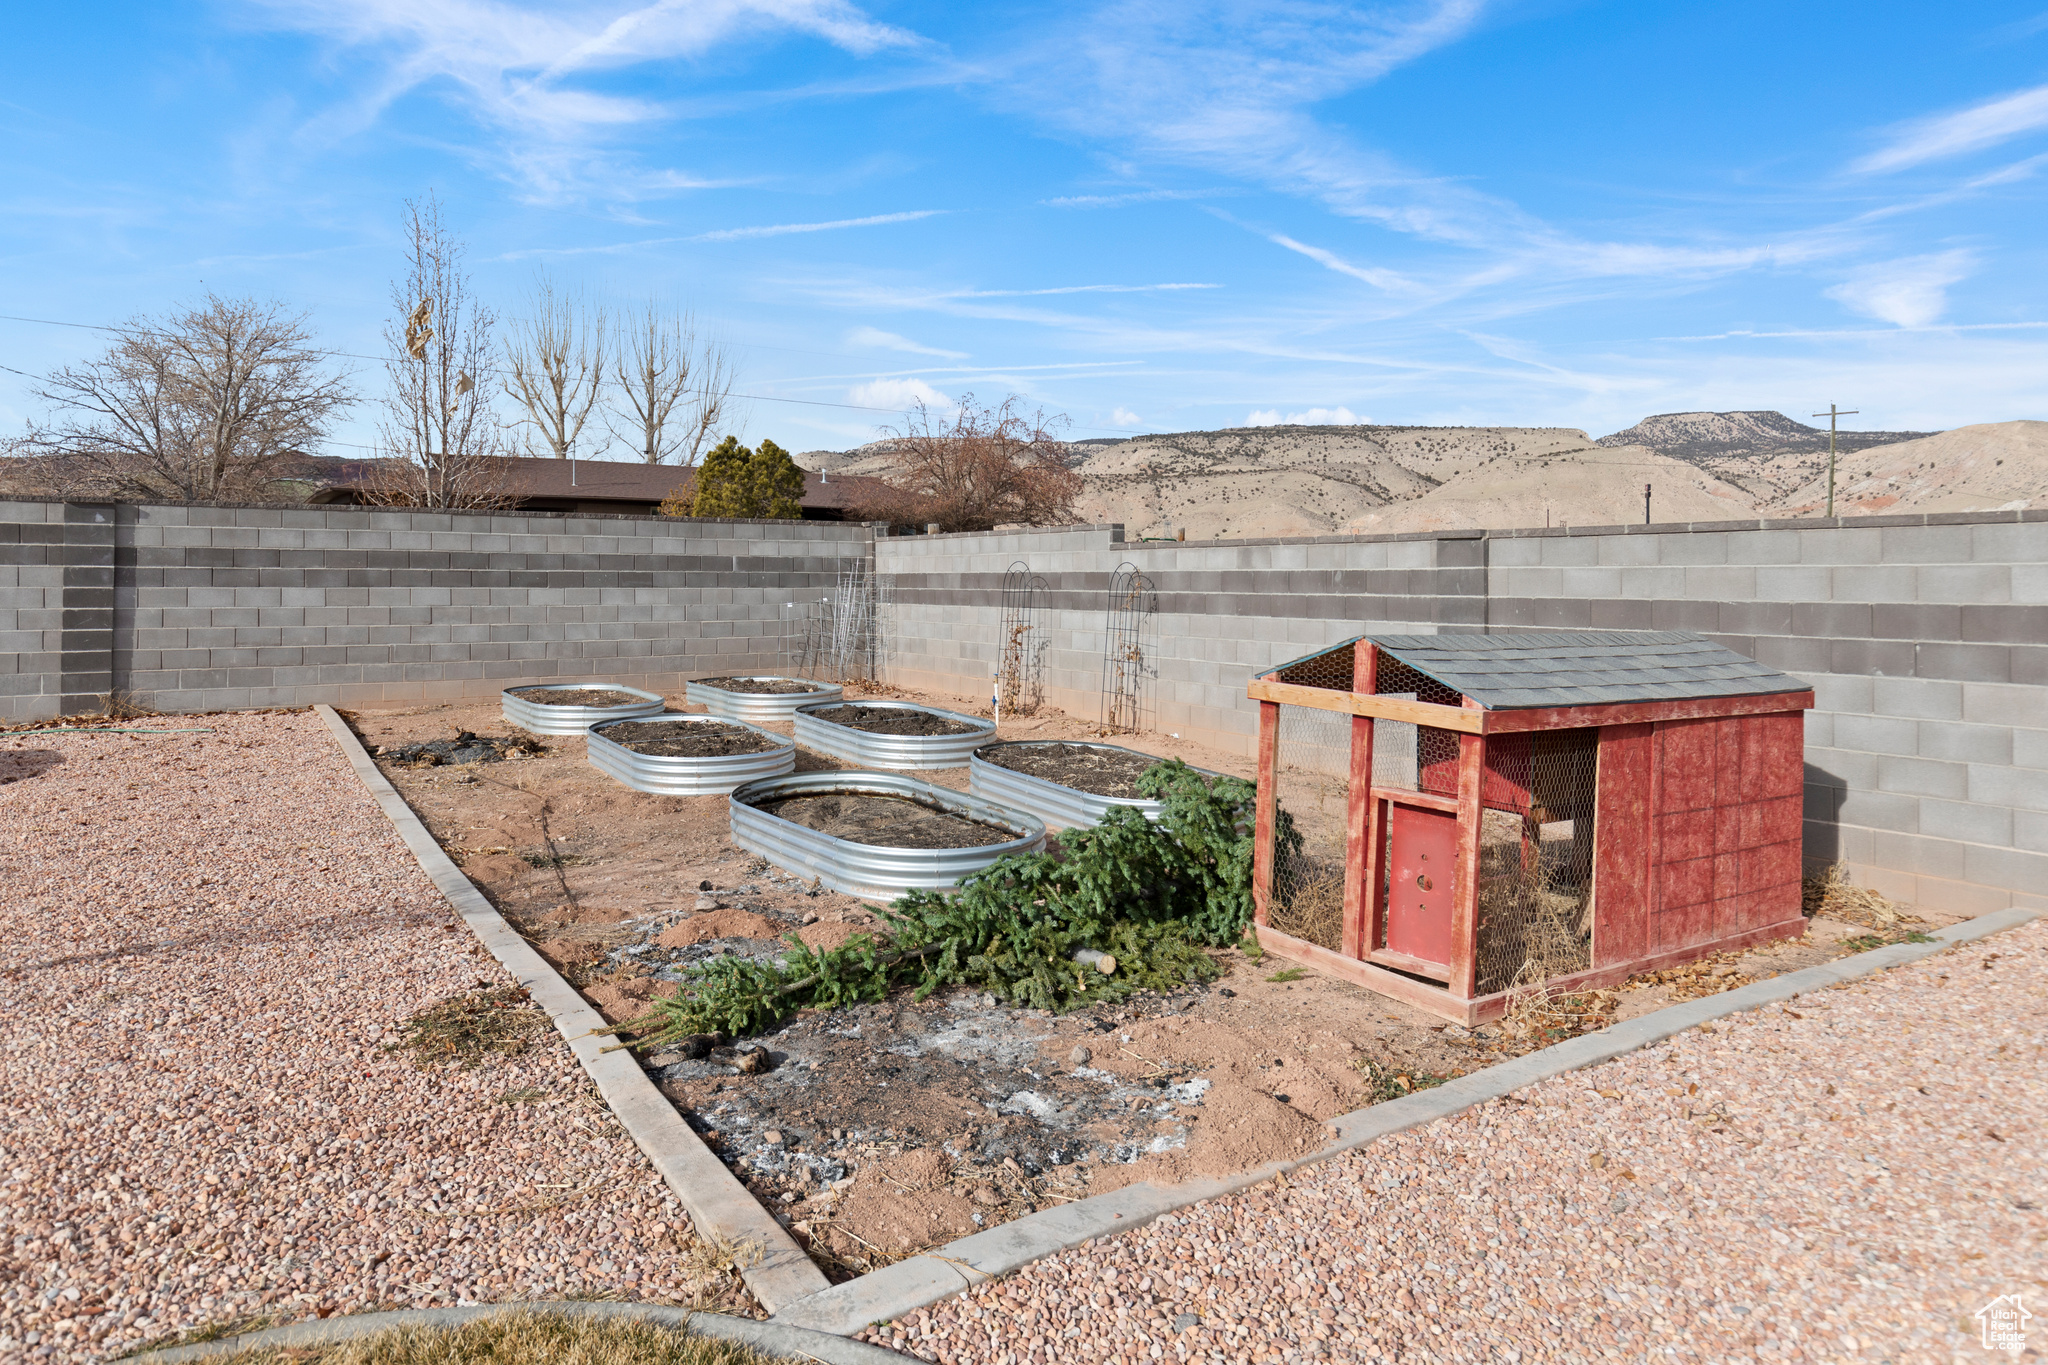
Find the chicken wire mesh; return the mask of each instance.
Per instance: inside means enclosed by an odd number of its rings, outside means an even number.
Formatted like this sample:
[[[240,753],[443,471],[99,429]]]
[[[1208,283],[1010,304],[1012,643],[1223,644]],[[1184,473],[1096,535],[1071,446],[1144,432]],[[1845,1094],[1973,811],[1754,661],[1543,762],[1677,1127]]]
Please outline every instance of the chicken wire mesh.
[[[1274,771],[1276,812],[1268,924],[1276,930],[1335,951],[1342,951],[1351,718],[1348,714],[1283,704],[1279,709],[1278,743]]]
[[[1481,784],[1476,990],[1482,995],[1531,985],[1590,967],[1597,730],[1577,729],[1489,736]]]

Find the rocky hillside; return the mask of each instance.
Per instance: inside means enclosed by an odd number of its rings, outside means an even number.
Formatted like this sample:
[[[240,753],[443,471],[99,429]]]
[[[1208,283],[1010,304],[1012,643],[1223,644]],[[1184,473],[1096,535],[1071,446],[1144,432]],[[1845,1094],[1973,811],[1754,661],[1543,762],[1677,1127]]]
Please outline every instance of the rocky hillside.
[[[1915,440],[1878,446],[1837,459],[1836,515],[1849,516],[1912,512],[1956,512],[2048,508],[2048,422],[2023,420],[1965,426]],[[1777,502],[1782,515],[1811,516],[1825,511],[1825,468]]]
[[[1649,417],[1628,429],[1598,439],[1599,446],[1641,446],[1708,471],[1719,479],[1748,491],[1764,509],[1774,509],[1816,475],[1824,475],[1829,434],[1826,429],[1808,426],[1772,410],[1670,413]],[[1930,432],[1841,431],[1837,434],[1837,455],[1883,445],[1925,438]]]

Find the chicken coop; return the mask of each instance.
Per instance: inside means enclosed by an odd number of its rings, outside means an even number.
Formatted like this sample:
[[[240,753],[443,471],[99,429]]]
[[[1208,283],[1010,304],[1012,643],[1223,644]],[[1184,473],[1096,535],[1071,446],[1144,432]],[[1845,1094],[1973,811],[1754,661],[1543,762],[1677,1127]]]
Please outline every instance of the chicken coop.
[[[1258,793],[1254,882],[1257,932],[1263,947],[1468,1026],[1499,1016],[1517,991],[1589,989],[1726,950],[1801,934],[1803,719],[1814,698],[1808,685],[1691,632],[1558,632],[1518,634],[1365,635],[1256,675],[1248,693],[1259,704]]]

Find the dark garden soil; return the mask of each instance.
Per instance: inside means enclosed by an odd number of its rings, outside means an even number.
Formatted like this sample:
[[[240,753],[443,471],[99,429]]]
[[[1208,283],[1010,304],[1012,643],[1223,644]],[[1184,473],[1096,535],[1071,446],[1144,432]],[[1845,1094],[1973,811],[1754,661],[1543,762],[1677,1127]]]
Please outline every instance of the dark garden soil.
[[[970,733],[982,727],[923,711],[849,704],[811,712],[816,718],[866,733],[905,736],[940,736]]]
[[[941,849],[985,847],[1018,839],[1017,833],[978,822],[908,798],[860,793],[828,793],[799,795],[756,803],[758,809],[813,830],[862,845],[914,849]]]
[[[1220,953],[1225,974],[1209,986],[1135,998],[1058,1018],[959,990],[918,1004],[904,995],[856,1009],[799,1013],[780,1032],[692,1058],[679,1051],[642,1057],[643,1065],[707,1142],[837,1279],[1031,1211],[1137,1182],[1236,1172],[1322,1143],[1327,1120],[1386,1097],[1516,1055],[1582,1027],[1569,1006],[1553,1020],[1466,1030],[1362,989],[1274,959]],[[417,766],[378,757],[384,773],[501,913],[614,1023],[642,1015],[688,966],[728,956],[766,960],[787,951],[785,934],[822,948],[883,928],[874,906],[820,889],[741,850],[729,838],[727,797],[658,797],[629,790],[591,767],[573,735],[509,762]],[[1583,1011],[1613,1021],[1846,955],[1912,929],[1930,929],[1958,918],[1922,908],[1920,923],[1867,925],[1816,916],[1804,938],[1641,978]],[[352,714],[365,743],[392,749],[502,725],[495,702]],[[1003,740],[1093,739],[1096,727],[1056,712],[1001,722]],[[1117,742],[1248,777],[1247,759],[1144,733]],[[799,770],[839,769],[837,761],[800,750]],[[929,774],[937,785],[965,789],[965,768]],[[897,693],[907,699],[972,711],[972,701]]]
[[[1160,760],[1154,757],[1120,749],[1100,749],[1078,744],[1025,742],[991,745],[977,752],[983,762],[1099,796],[1138,800],[1142,795],[1136,784],[1138,777]]]
[[[612,707],[644,703],[646,698],[613,689],[587,688],[556,689],[540,687],[514,689],[512,695],[532,704],[554,706]]]
[[[451,736],[410,744],[380,747],[374,751],[376,757],[392,762],[432,766],[444,764],[456,765],[499,761],[511,757],[535,757],[547,751],[543,745],[527,736],[508,737],[480,736],[466,730],[458,730]]]
[[[823,688],[796,680],[726,677],[694,680],[687,686],[702,686],[735,693],[767,695],[785,695],[823,691]]]
[[[602,728],[602,737],[634,752],[654,756],[709,757],[767,752],[780,746],[776,740],[740,725],[719,721],[652,720],[615,722]]]

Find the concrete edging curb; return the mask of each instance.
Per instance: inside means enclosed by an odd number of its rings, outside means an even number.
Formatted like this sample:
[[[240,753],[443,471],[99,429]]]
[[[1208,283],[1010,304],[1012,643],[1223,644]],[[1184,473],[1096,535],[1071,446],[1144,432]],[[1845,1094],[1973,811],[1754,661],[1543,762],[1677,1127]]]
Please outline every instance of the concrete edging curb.
[[[127,1358],[145,1365],[177,1365],[264,1347],[297,1348],[329,1345],[404,1325],[452,1327],[494,1314],[522,1309],[552,1314],[647,1319],[706,1337],[734,1341],[775,1356],[802,1355],[834,1365],[900,1365],[908,1358],[881,1347],[814,1330],[663,1305],[569,1301],[536,1302],[393,1311],[311,1321],[245,1333],[205,1343],[144,1352]]]
[[[610,1038],[594,1036],[607,1023],[498,912],[459,869],[374,764],[348,726],[329,705],[314,706],[358,776],[424,870],[479,940],[546,1011],[619,1121],[682,1202],[698,1230],[761,1248],[761,1259],[740,1274],[750,1290],[771,1313],[825,1289],[830,1283],[811,1259],[705,1145],[627,1051],[602,1052]]]
[[[799,1300],[776,1312],[770,1320],[845,1335],[924,1307],[1061,1250],[1137,1228],[1163,1215],[1356,1150],[1382,1137],[1450,1117],[1534,1083],[1601,1063],[1667,1039],[1696,1026],[1909,963],[2034,920],[2039,912],[2010,908],[1960,923],[1936,933],[1934,943],[1893,945],[1770,979],[1705,999],[1679,1004],[1493,1066],[1427,1090],[1344,1115],[1331,1122],[1340,1136],[1305,1158],[1274,1162],[1238,1175],[1163,1188],[1142,1184],[1057,1207],[981,1232]]]

